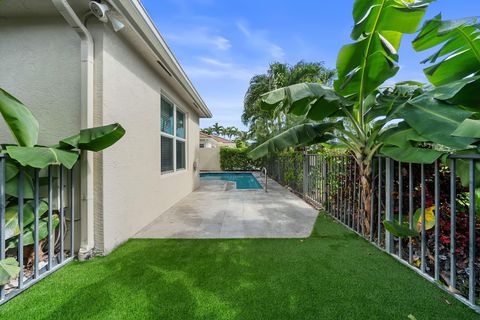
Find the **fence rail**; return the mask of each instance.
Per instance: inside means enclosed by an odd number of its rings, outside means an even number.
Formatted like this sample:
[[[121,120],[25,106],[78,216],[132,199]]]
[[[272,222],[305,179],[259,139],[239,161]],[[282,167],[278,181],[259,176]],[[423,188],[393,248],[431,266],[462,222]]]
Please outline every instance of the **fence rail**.
[[[12,298],[66,264],[74,258],[76,240],[75,235],[76,207],[79,196],[76,188],[77,170],[54,165],[42,170],[19,166],[5,156],[0,154],[0,260],[13,259],[17,260],[21,271],[16,279],[12,279],[4,285],[0,285],[0,305]]]
[[[378,156],[373,160],[370,180],[371,192],[369,220],[365,215],[359,168],[354,159],[348,155],[328,156],[296,153],[298,154],[274,157],[267,160],[268,171],[272,178],[289,188],[317,208],[323,210],[344,225],[442,288],[473,309],[480,313],[480,257],[477,249],[480,244],[480,225],[477,220],[480,213],[480,187],[480,155],[460,155],[450,156],[446,163],[436,162],[430,165],[397,162],[389,158]],[[384,221],[388,221],[418,232],[418,236],[402,237],[393,235],[385,228]]]

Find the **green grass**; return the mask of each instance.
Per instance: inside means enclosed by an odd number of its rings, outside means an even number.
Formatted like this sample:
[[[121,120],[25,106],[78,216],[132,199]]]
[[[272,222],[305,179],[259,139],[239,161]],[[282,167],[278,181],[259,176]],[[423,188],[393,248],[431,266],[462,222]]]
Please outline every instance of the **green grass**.
[[[42,281],[0,308],[0,319],[251,319],[407,319],[411,313],[419,320],[430,319],[479,319],[480,316],[387,255],[325,216],[320,214],[311,238],[305,239],[192,240],[130,240],[108,256],[81,263],[74,262]]]

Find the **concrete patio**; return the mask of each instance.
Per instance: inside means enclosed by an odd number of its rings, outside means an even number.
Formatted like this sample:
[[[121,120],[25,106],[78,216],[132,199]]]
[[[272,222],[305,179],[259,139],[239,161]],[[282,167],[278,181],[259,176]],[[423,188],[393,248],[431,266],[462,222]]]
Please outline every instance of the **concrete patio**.
[[[161,215],[154,221],[137,234],[135,238],[275,238],[301,238],[310,236],[318,212],[304,201],[273,180],[268,179],[268,192],[261,190],[238,190],[232,187],[232,183],[224,181],[202,181],[199,189],[193,192]],[[258,173],[254,173],[258,180],[263,185],[263,180]]]

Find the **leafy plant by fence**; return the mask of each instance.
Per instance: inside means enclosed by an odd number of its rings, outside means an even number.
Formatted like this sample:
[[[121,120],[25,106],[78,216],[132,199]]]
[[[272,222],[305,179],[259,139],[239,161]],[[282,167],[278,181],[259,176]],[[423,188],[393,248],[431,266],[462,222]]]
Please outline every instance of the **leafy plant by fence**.
[[[4,302],[58,267],[74,258],[74,208],[75,186],[73,169],[82,151],[100,151],[111,146],[124,136],[125,131],[119,123],[100,127],[83,129],[76,135],[62,139],[55,145],[46,146],[38,145],[39,123],[27,107],[7,92],[0,88],[0,112],[17,144],[2,144],[0,151],[0,304]],[[70,235],[68,251],[65,245],[67,231]],[[69,218],[65,215],[69,211]]]
[[[224,147],[220,149],[220,166],[222,170],[229,171],[239,171],[258,170],[261,166],[261,161],[252,159],[248,156],[249,150],[248,148],[228,148]]]

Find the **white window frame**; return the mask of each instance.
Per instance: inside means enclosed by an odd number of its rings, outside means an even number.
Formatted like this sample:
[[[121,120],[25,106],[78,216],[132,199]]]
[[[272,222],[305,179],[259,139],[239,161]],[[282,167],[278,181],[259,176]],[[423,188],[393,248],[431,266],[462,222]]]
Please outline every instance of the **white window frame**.
[[[188,113],[181,107],[170,98],[166,94],[162,93],[160,98],[160,117],[159,122],[160,130],[160,139],[159,143],[160,147],[160,171],[161,175],[168,175],[173,174],[179,172],[183,172],[188,170],[188,144],[187,140],[188,136],[188,130],[187,125]],[[169,138],[173,140],[173,170],[167,171],[162,172],[161,167],[161,136]],[[162,99],[165,100],[173,106],[173,135],[163,132],[161,126],[161,103]],[[185,168],[177,168],[177,141],[184,142],[185,152]],[[177,137],[177,111],[184,114],[184,124],[185,138]]]

